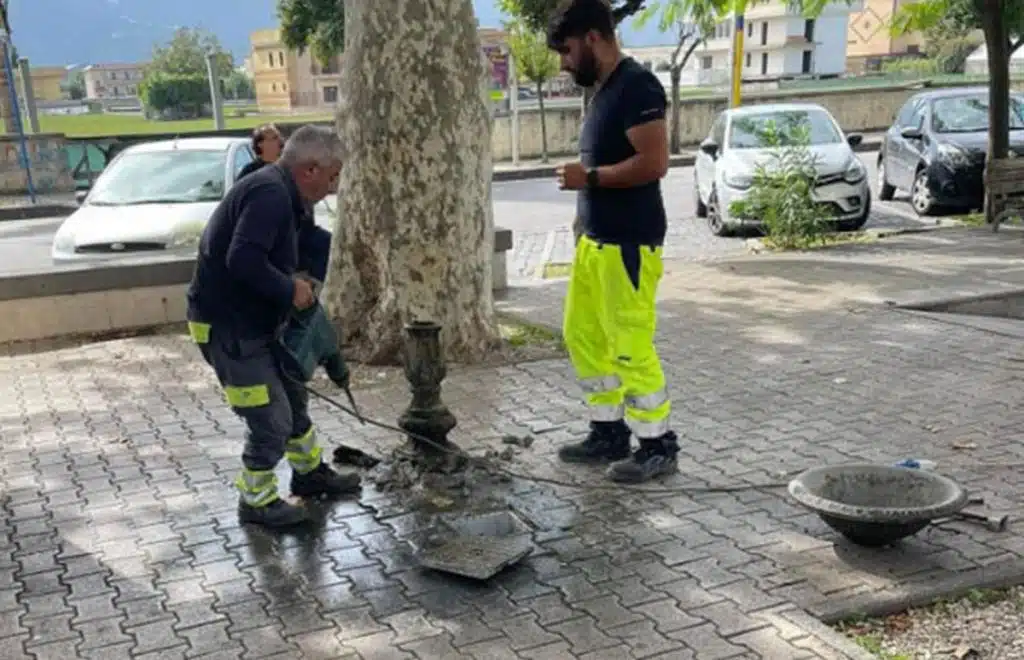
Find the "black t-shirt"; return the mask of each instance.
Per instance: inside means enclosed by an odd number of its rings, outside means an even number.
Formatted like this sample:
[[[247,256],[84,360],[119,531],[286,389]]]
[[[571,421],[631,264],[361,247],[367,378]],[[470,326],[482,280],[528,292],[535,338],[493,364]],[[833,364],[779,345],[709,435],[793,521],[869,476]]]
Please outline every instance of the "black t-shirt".
[[[656,76],[629,57],[623,59],[592,98],[583,123],[580,142],[580,155],[583,165],[588,168],[616,164],[637,154],[626,135],[630,128],[665,117],[667,100],[664,88]],[[667,220],[658,180],[641,186],[630,188],[602,188],[581,190],[578,195],[577,211],[582,221],[585,234],[598,241],[619,244],[659,245],[663,243],[667,227]]]

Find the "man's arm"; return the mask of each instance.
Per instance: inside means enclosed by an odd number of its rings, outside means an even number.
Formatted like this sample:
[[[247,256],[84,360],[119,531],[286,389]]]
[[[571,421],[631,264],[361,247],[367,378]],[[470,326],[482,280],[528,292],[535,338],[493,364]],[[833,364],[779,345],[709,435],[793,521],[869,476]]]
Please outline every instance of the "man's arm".
[[[639,186],[659,180],[667,173],[669,162],[667,129],[665,118],[667,101],[664,89],[659,81],[653,76],[642,76],[642,82],[627,91],[626,134],[636,153],[631,157],[618,163],[597,168],[599,186],[607,188],[626,188]]]
[[[259,186],[249,191],[247,196],[239,201],[241,209],[226,256],[226,265],[230,274],[284,308],[292,307],[295,285],[291,279],[270,263],[269,252],[281,231],[286,230],[287,224],[293,222],[293,213],[289,198],[270,186]]]

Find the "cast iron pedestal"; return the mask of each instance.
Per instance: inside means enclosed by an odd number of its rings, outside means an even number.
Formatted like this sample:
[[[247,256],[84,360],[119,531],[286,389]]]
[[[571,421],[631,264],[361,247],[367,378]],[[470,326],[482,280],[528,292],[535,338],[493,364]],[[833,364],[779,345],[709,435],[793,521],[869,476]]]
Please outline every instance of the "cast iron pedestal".
[[[446,368],[442,354],[439,335],[441,328],[439,324],[427,321],[415,321],[405,326],[405,374],[412,392],[412,402],[398,420],[398,426],[409,434],[411,445],[421,457],[427,460],[432,468],[443,468],[447,471],[464,468],[467,457],[458,447],[447,439],[447,435],[457,424],[455,417],[443,403],[441,397],[441,384],[446,375]]]

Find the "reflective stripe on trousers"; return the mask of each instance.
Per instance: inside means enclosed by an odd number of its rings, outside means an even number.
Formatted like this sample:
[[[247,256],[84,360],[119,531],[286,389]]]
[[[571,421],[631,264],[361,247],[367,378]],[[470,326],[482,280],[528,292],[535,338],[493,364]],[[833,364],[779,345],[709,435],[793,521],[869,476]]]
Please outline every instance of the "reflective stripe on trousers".
[[[254,507],[263,507],[278,499],[278,483],[276,475],[272,470],[262,471],[243,469],[237,478],[235,484],[244,503]]]
[[[639,438],[659,437],[668,431],[671,404],[667,395],[664,375],[654,344],[656,324],[656,291],[663,273],[662,248],[653,246],[601,244],[583,235],[577,245],[565,303],[564,339],[580,385],[584,391],[593,421],[616,421],[625,418]]]
[[[294,471],[300,474],[305,474],[317,468],[321,464],[322,450],[317,441],[315,427],[311,426],[305,434],[288,440],[285,450],[285,456]]]

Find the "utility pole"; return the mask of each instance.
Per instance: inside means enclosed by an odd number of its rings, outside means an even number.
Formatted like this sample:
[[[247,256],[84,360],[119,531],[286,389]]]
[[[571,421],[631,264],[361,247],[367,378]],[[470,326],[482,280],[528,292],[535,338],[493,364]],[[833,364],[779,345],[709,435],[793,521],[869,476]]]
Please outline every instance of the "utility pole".
[[[734,29],[732,49],[732,61],[730,107],[735,108],[741,104],[741,92],[744,46],[745,20],[744,14],[747,2],[743,0],[735,0],[735,10]]]
[[[520,154],[519,136],[520,130],[518,74],[516,70],[514,57],[509,52],[507,55],[509,81],[508,82],[510,98],[511,134],[511,146],[513,166],[519,166]]]
[[[22,95],[24,100],[26,113],[28,117],[28,121],[31,132],[35,134],[40,133],[40,129],[31,73],[30,63],[27,58],[21,57],[18,62],[18,67],[20,72],[22,84]]]
[[[220,131],[225,129],[222,99],[219,76],[217,74],[216,53],[211,52],[206,55],[207,68],[211,97],[211,106],[213,114],[215,126],[215,130]]]

